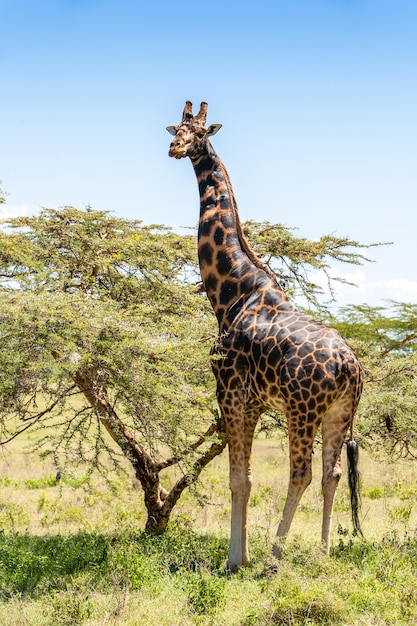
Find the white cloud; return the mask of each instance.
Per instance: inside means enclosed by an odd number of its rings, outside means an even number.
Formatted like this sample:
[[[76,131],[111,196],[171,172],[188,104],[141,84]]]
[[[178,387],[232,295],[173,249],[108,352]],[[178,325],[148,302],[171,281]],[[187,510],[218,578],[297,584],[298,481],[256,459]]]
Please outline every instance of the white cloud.
[[[378,281],[370,284],[374,284],[376,288],[380,289],[382,291],[386,291],[388,295],[384,296],[386,298],[406,302],[417,303],[417,281],[412,281],[403,277],[399,277],[394,279],[386,281]]]
[[[6,203],[0,206],[0,219],[11,218],[15,218],[15,217],[32,215],[37,211],[34,207],[28,204],[14,205],[10,205]]]
[[[343,272],[336,268],[331,268],[330,275],[335,278],[340,278],[356,285],[356,286],[339,283],[333,283],[336,301],[336,306],[343,306],[349,304],[361,304],[365,303],[374,306],[386,306],[386,300],[394,300],[402,302],[417,303],[417,282],[403,277],[398,277],[393,279],[372,281],[368,279],[365,272],[359,268],[349,272]],[[325,277],[318,273],[313,277],[313,281],[320,285],[327,294],[327,282]]]

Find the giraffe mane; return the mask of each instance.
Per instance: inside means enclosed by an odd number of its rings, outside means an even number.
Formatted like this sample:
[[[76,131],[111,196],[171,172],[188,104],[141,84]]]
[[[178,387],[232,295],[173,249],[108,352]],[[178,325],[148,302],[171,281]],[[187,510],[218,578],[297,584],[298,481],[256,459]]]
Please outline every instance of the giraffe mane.
[[[222,161],[220,159],[220,165],[228,185],[232,202],[233,215],[235,219],[237,235],[243,250],[250,260],[257,268],[262,270],[279,285],[278,279],[274,271],[264,262],[260,258],[252,249],[244,233],[237,208],[237,204],[228,173]]]

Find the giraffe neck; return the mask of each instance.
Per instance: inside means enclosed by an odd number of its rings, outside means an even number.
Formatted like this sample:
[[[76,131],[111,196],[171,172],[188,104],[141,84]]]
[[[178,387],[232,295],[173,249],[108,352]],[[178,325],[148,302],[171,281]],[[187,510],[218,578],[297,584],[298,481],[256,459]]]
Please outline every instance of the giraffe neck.
[[[195,159],[191,159],[196,174],[200,196],[200,214],[198,236],[198,251],[201,276],[205,290],[217,317],[221,329],[227,329],[228,312],[233,305],[235,314],[238,307],[244,304],[249,296],[268,285],[275,290],[278,298],[287,303],[287,299],[274,274],[257,256],[250,247],[243,232],[233,191],[227,170],[209,142],[206,151]]]

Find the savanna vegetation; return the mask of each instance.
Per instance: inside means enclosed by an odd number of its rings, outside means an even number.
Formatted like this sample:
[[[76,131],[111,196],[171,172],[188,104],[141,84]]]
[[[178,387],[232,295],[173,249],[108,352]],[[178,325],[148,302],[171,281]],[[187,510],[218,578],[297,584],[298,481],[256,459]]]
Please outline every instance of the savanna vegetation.
[[[417,491],[415,453],[417,307],[406,303],[387,303],[386,308],[351,307],[332,315],[322,303],[332,292],[331,263],[366,263],[367,247],[349,239],[326,236],[312,243],[280,225],[245,223],[245,230],[256,252],[277,272],[288,293],[315,308],[314,316],[338,328],[358,352],[366,368],[367,382],[356,425],[362,450],[362,515],[365,539],[351,536],[347,487],[342,484],[337,497],[331,558],[322,556],[318,542],[321,505],[319,475],[302,500],[283,559],[275,576],[268,573],[269,553],[287,487],[286,426],[280,413],[263,416],[255,446],[255,482],[250,504],[253,566],[229,578],[225,573],[229,517],[226,441],[216,406],[208,353],[216,332],[215,320],[199,287],[195,234],[180,235],[163,226],[148,226],[88,208],[83,211],[68,207],[58,210],[43,209],[37,216],[3,220],[0,236],[0,420],[2,451],[0,462],[0,624],[214,624],[417,624],[417,522],[414,504]],[[329,294],[323,294],[312,279],[318,270],[328,276]]]
[[[187,489],[175,507],[169,527],[163,535],[143,531],[147,513],[139,486],[132,473],[109,472],[106,477],[94,476],[89,482],[65,475],[57,483],[51,458],[40,459],[27,451],[37,437],[29,431],[11,443],[11,450],[1,459],[0,532],[0,624],[7,626],[106,625],[131,626],[222,625],[317,624],[406,625],[417,623],[417,535],[416,496],[417,466],[404,459],[389,464],[385,457],[362,451],[362,523],[366,539],[352,538],[348,488],[344,477],[338,491],[334,516],[333,546],[330,557],[323,556],[319,543],[321,517],[320,454],[315,460],[313,483],[305,494],[296,515],[288,543],[277,573],[269,575],[270,548],[286,493],[288,467],[285,443],[279,437],[260,434],[255,441],[255,474],[250,506],[250,547],[254,565],[231,576],[226,575],[230,503],[227,481],[227,455],[219,455],[208,465],[201,477],[208,497],[203,503]],[[168,472],[164,478],[168,486],[176,480]]]

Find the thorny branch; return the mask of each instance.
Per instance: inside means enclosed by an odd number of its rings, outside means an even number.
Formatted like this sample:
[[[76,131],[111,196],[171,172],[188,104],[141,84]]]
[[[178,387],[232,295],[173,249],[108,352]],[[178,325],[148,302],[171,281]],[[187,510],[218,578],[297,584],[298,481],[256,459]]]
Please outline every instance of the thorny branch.
[[[68,395],[75,387],[75,385],[72,385],[59,395],[55,401],[44,410],[36,414],[29,417],[20,417],[21,421],[26,422],[30,422],[25,426],[18,430],[11,436],[7,440],[0,441],[0,445],[5,445],[33,426],[35,424],[43,417],[47,414],[52,412],[52,411],[66,395]]]

